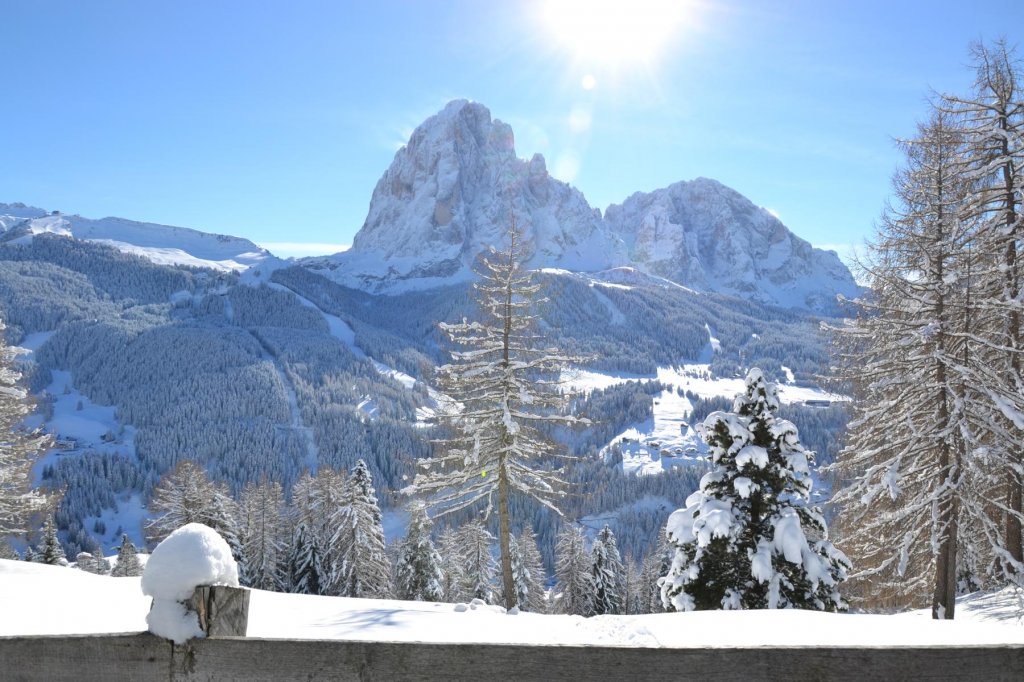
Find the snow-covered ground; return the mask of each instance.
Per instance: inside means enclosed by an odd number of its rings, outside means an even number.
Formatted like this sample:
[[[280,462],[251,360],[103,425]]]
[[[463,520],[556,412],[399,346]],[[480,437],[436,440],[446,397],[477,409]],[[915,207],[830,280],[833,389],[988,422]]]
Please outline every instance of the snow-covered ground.
[[[972,595],[959,599],[955,621],[933,622],[927,610],[895,615],[827,614],[804,611],[705,612],[632,616],[603,616],[586,619],[576,616],[511,614],[496,606],[352,599],[290,595],[258,591],[252,593],[248,634],[252,637],[411,642],[457,642],[690,648],[768,646],[942,646],[1024,644],[1024,601],[1020,594],[1007,590],[997,593]],[[109,578],[71,569],[0,559],[0,636],[144,632],[151,600],[141,593],[140,578]]]

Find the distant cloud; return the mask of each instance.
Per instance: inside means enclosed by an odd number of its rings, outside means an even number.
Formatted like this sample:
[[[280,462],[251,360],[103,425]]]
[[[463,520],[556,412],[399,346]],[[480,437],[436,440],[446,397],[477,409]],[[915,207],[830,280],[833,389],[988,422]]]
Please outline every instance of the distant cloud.
[[[778,211],[775,209],[767,207],[764,207],[764,211],[765,210],[770,214],[777,219],[781,220],[781,217]]]
[[[268,250],[276,256],[284,258],[293,257],[303,257],[325,255],[329,255],[348,250],[351,245],[345,244],[309,242],[261,242],[260,246]]]

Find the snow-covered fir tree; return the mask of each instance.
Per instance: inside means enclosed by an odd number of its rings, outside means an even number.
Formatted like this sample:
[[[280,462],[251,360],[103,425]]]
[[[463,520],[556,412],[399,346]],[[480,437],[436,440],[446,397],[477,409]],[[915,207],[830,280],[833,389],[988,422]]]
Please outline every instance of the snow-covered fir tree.
[[[649,612],[649,603],[646,597],[649,586],[643,583],[642,564],[628,558],[624,562],[624,590],[623,613],[629,615],[635,615]]]
[[[56,525],[52,514],[47,517],[44,524],[42,542],[39,554],[39,561],[45,564],[67,566],[68,562],[64,551],[58,537]]]
[[[613,532],[607,523],[599,533],[591,548],[591,576],[594,590],[593,609],[594,615],[616,615],[622,613],[624,597],[624,570]]]
[[[21,374],[14,367],[15,350],[4,342],[5,324],[0,320],[0,431],[4,436],[0,443],[0,544],[6,544],[6,536],[25,531],[27,515],[42,506],[45,500],[41,494],[31,489],[29,471],[38,454],[48,445],[49,439],[36,433],[26,432],[21,425],[23,419],[30,411],[27,401],[28,393],[20,384]]]
[[[306,472],[297,480],[292,489],[292,503],[289,516],[290,523],[294,526],[305,522],[309,537],[315,542],[320,556],[321,573],[319,577],[321,593],[328,594],[338,584],[341,563],[340,551],[335,542],[337,528],[331,524],[335,514],[342,505],[345,497],[346,479],[345,473],[328,468],[320,468],[315,476]]]
[[[438,550],[441,560],[441,601],[451,603],[468,601],[467,593],[464,587],[464,576],[465,568],[462,556],[462,547],[456,529],[452,527],[447,527],[438,534]]]
[[[341,596],[369,598],[384,598],[390,595],[390,578],[391,568],[385,549],[385,539],[381,514],[370,473],[364,460],[360,459],[353,468],[346,482],[344,496],[332,519],[335,531],[332,543],[338,550],[337,581],[333,591]]]
[[[321,556],[316,539],[309,531],[305,522],[301,520],[296,527],[288,553],[285,586],[285,590],[291,593],[317,595],[322,594],[322,578],[324,570],[321,560]]]
[[[637,597],[638,601],[638,613],[657,613],[664,612],[666,608],[661,596],[661,588],[659,584],[659,578],[667,575],[671,567],[675,553],[668,541],[667,535],[663,531],[659,537],[658,543],[643,557],[640,570],[640,585]]]
[[[105,575],[109,575],[111,571],[111,565],[109,561],[105,556],[103,549],[98,542],[94,542],[91,554],[92,556],[93,569],[98,574]]]
[[[19,560],[21,558],[9,541],[0,538],[0,559],[9,560]]]
[[[503,594],[506,608],[515,606],[516,592],[512,568],[510,498],[514,493],[528,497],[557,512],[554,502],[565,484],[544,462],[559,450],[537,427],[575,421],[562,415],[568,398],[555,390],[557,382],[551,377],[574,360],[551,348],[534,331],[536,319],[529,311],[538,301],[540,286],[532,282],[532,273],[525,269],[524,243],[513,216],[506,250],[490,249],[489,255],[481,260],[480,281],[474,285],[481,319],[440,326],[452,343],[463,350],[452,351],[453,363],[438,368],[439,382],[462,409],[439,417],[456,434],[438,447],[435,455],[420,462],[421,472],[404,492],[422,497],[433,507],[446,514],[486,500],[488,513],[496,504]]]
[[[125,533],[123,534],[120,546],[118,552],[115,566],[111,569],[110,574],[113,577],[133,577],[142,575],[142,567],[137,555],[137,549]]]
[[[513,538],[512,552],[513,562],[513,575],[517,593],[516,603],[520,610],[538,613],[544,613],[547,607],[544,588],[545,576],[542,559],[532,528],[526,526],[518,537]]]
[[[236,562],[240,584],[249,584],[246,561],[241,538],[239,537],[238,506],[230,496],[226,488],[214,486],[214,493],[206,524],[217,532],[225,541],[231,549],[233,558]]]
[[[556,582],[555,592],[557,596],[555,607],[556,613],[575,615],[589,616],[593,614],[594,587],[591,571],[591,563],[582,529],[574,525],[566,525],[559,533],[556,548],[555,578]]]
[[[686,507],[672,513],[665,529],[677,551],[668,575],[661,579],[662,597],[667,607],[680,611],[719,609],[802,608],[833,611],[846,608],[838,592],[849,565],[845,556],[828,541],[824,517],[810,503],[812,454],[803,448],[794,424],[774,416],[779,404],[775,386],[767,382],[756,367],[747,374],[745,392],[736,397],[732,412],[713,412],[703,423],[701,432],[711,451],[712,470],[702,478],[700,488],[687,499]]]
[[[398,599],[420,601],[442,601],[443,597],[441,566],[441,558],[434,545],[431,536],[432,525],[423,504],[413,503],[410,512],[410,521],[406,536],[401,544],[396,571],[395,595]]]
[[[495,603],[494,579],[495,575],[495,564],[492,552],[494,537],[481,521],[472,521],[462,525],[456,533],[461,550],[460,552],[463,568],[462,574],[463,592],[468,599],[479,599],[489,604]]]

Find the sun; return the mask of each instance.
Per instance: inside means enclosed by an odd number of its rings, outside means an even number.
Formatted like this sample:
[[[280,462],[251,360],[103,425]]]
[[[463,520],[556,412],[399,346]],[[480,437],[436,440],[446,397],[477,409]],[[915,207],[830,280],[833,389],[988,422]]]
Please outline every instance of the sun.
[[[649,67],[662,56],[683,24],[689,3],[684,0],[544,0],[540,7],[542,22],[560,48],[568,52],[577,64],[599,70],[616,72],[638,66]]]

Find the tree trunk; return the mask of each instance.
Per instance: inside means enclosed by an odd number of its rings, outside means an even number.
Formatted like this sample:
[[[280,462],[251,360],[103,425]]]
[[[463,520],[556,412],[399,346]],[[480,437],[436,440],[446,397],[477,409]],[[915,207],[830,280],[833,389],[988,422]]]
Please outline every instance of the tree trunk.
[[[499,540],[501,559],[501,565],[505,607],[510,609],[516,606],[517,598],[512,571],[510,539],[511,535],[509,504],[509,484],[507,466],[507,450],[515,436],[506,430],[501,444],[506,451],[501,454],[498,474]],[[514,215],[513,214],[509,258],[509,270],[505,290],[503,336],[503,370],[508,371],[510,359],[510,341],[512,325],[512,278],[516,247]],[[513,396],[508,384],[509,376],[505,376],[506,383],[503,397],[506,411]]]
[[[946,489],[935,503],[939,505],[939,517],[937,521],[940,531],[938,552],[936,557],[935,586],[932,608],[933,619],[952,619],[954,614],[957,564],[957,538],[958,486],[955,479],[959,476],[958,462],[951,461],[950,434],[946,433],[938,444],[939,451],[938,484],[939,489]],[[935,383],[939,387],[938,404],[938,423],[943,431],[947,430],[950,416],[948,398],[946,391],[947,374],[944,360],[938,360],[935,370]],[[939,351],[943,351],[944,335],[940,330],[936,339]],[[938,316],[942,318],[943,305],[940,301],[937,307]]]
[[[940,166],[935,180],[938,197],[933,249],[934,259],[931,264],[933,284],[940,294],[935,299],[934,318],[939,322],[935,340],[936,363],[934,377],[937,388],[938,426],[943,434],[937,445],[939,450],[938,490],[942,491],[936,503],[939,507],[938,525],[941,532],[936,560],[935,585],[931,615],[935,619],[953,619],[955,607],[957,564],[957,530],[959,461],[953,462],[951,456],[953,435],[950,431],[950,397],[947,389],[948,377],[946,361],[948,339],[947,334],[947,317],[943,287],[946,253],[943,243],[946,236],[944,228],[945,214],[944,210],[945,190],[944,174]]]
[[[1021,363],[1019,353],[1023,350],[1022,346],[1020,313],[1018,308],[1020,288],[1016,259],[1016,240],[1018,235],[1016,198],[1014,192],[1014,169],[1007,136],[1008,120],[1004,112],[1000,112],[1000,127],[1004,132],[1001,143],[1003,158],[1008,160],[1002,166],[1004,193],[1005,225],[1008,233],[1005,257],[1006,273],[1004,299],[1009,305],[1008,324],[1008,340],[1011,374],[1010,380],[1018,391],[1024,386],[1021,373]],[[1006,551],[1018,564],[1006,566],[1009,576],[1017,572],[1016,567],[1024,562],[1024,548],[1022,544],[1022,531],[1021,516],[1024,511],[1022,503],[1022,482],[1016,470],[1022,464],[1020,452],[1013,448],[1009,454],[1010,460],[1007,473],[1007,496]]]
[[[514,584],[512,569],[510,541],[511,537],[507,474],[503,467],[499,474],[498,491],[499,519],[499,539],[501,558],[502,579],[504,595],[504,602],[505,608],[510,609],[517,606],[517,596]]]
[[[959,476],[958,462],[951,462],[949,437],[947,435],[940,444],[939,466],[940,486],[950,489],[935,502],[939,505],[939,516],[937,520],[941,532],[936,560],[935,585],[932,608],[932,619],[953,619],[955,608],[957,560],[958,510],[958,493],[955,479]],[[944,425],[948,421],[948,406],[944,389],[940,389],[944,392],[940,399],[939,418]],[[944,385],[945,375],[945,366],[940,361],[936,371],[936,380],[941,381],[940,385]]]

